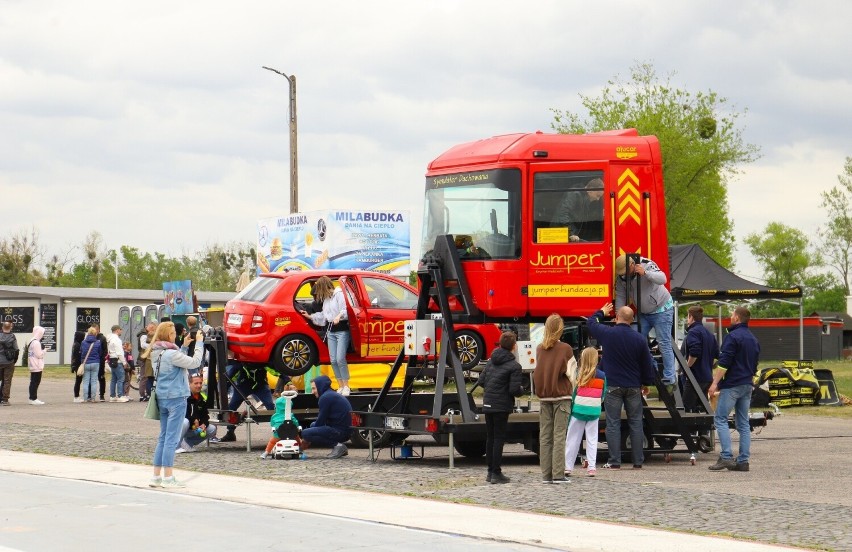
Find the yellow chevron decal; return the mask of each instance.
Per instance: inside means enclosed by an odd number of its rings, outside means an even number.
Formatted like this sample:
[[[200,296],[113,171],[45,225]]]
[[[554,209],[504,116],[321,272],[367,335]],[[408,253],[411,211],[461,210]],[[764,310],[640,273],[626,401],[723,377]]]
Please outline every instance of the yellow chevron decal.
[[[640,211],[641,211],[640,203],[639,180],[637,176],[628,168],[619,176],[618,181],[619,190],[617,195],[618,199],[617,209],[618,221],[619,226],[623,224],[627,219],[633,219],[637,225],[641,225]]]

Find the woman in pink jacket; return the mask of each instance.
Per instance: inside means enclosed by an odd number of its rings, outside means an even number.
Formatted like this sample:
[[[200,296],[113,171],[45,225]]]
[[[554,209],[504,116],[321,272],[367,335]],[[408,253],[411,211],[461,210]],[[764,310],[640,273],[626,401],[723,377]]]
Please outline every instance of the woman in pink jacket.
[[[32,405],[42,405],[46,403],[37,399],[38,388],[40,384],[44,367],[44,348],[41,342],[45,329],[40,326],[34,326],[32,337],[27,349],[28,359],[28,366],[30,371],[29,402]]]

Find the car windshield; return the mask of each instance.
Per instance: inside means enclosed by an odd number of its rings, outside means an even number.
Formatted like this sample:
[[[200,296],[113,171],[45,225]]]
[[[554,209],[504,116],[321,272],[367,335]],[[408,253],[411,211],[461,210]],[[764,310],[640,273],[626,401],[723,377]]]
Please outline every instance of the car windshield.
[[[251,302],[263,302],[270,294],[274,290],[280,285],[283,280],[279,278],[265,277],[258,277],[239,293],[238,293],[234,299]]]

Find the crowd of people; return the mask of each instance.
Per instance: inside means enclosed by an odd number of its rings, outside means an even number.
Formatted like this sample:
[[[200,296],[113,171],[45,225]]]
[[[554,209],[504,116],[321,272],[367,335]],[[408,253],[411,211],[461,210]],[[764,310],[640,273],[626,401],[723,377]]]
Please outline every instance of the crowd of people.
[[[644,463],[643,398],[657,379],[657,365],[648,346],[647,334],[652,326],[661,345],[662,369],[659,378],[663,385],[675,386],[679,382],[662,344],[671,343],[670,298],[659,280],[659,269],[649,259],[621,256],[616,266],[623,284],[616,284],[616,303],[608,302],[588,317],[588,333],[600,349],[586,346],[579,354],[579,365],[572,347],[561,340],[566,326],[558,313],[547,317],[542,341],[538,346],[532,384],[539,401],[539,454],[542,484],[569,483],[584,439],[587,476],[595,476],[599,418],[605,414],[608,457],[603,469],[621,469],[622,411],[629,431],[632,467],[640,470]],[[165,318],[158,324],[151,323],[136,336],[140,358],[133,359],[131,342],[122,340],[122,329],[116,324],[105,337],[97,324],[75,333],[71,356],[74,403],[129,402],[130,379],[139,368],[139,401],[156,399],[160,429],[153,456],[152,487],[183,487],[173,474],[175,455],[192,452],[202,443],[236,441],[233,423],[219,439],[216,425],[211,423],[207,396],[203,391],[204,335],[191,315],[185,327]],[[351,410],[345,352],[348,330],[333,291],[317,284],[313,308],[302,314],[326,329],[339,388],[335,393],[329,376],[313,378],[309,388],[318,401],[317,419],[304,429],[292,411],[293,386],[283,374],[273,397],[263,367],[247,366],[229,357],[226,375],[232,390],[227,410],[235,411],[253,395],[273,414],[270,423],[272,435],[261,458],[270,458],[276,443],[283,439],[294,440],[302,452],[313,446],[330,448],[329,459],[348,455]],[[748,329],[750,311],[741,306],[732,313],[729,335],[720,349],[714,335],[703,326],[703,309],[696,305],[688,309],[687,330],[681,350],[698,386],[684,385],[683,408],[690,412],[700,411],[700,396],[719,396],[713,419],[722,452],[710,470],[749,471],[750,446],[749,403],[761,346]],[[486,432],[487,483],[498,484],[511,481],[502,471],[502,457],[509,416],[514,409],[514,400],[525,392],[521,367],[516,358],[517,334],[505,331],[480,376]],[[4,322],[0,334],[0,406],[8,406],[15,365],[23,353],[30,373],[29,404],[39,406],[38,391],[44,366],[43,328],[36,325],[26,346],[20,351],[10,322]],[[739,436],[739,454],[733,455],[728,419],[732,411]],[[638,314],[640,332],[632,326]],[[111,375],[107,400],[106,374]],[[615,324],[603,324],[612,314]]]

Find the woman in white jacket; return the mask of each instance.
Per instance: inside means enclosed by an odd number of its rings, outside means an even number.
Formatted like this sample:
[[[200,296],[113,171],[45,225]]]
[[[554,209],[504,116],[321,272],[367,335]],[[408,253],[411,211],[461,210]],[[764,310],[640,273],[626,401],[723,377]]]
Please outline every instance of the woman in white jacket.
[[[314,295],[316,300],[322,303],[322,311],[310,315],[305,311],[301,311],[302,315],[309,319],[314,325],[327,328],[325,340],[328,347],[330,360],[335,377],[338,382],[338,393],[346,396],[350,395],[349,380],[349,371],[346,357],[351,337],[346,304],[342,289],[335,287],[331,279],[327,276],[321,276],[314,285]]]
[[[42,405],[46,403],[39,400],[37,396],[39,387],[42,377],[44,366],[44,358],[45,350],[40,340],[44,337],[45,329],[40,326],[35,326],[33,329],[32,339],[29,343],[27,350],[28,360],[28,365],[30,373],[29,396],[29,403],[32,405]]]

